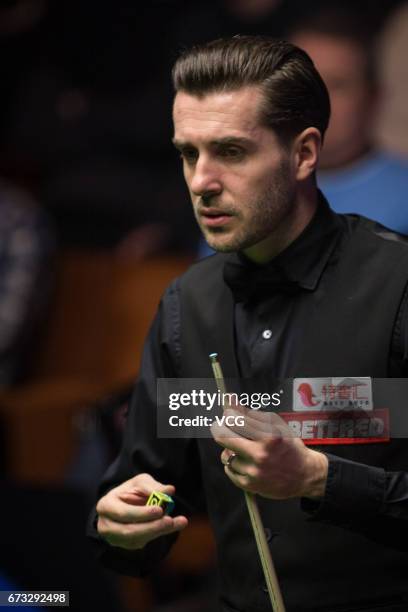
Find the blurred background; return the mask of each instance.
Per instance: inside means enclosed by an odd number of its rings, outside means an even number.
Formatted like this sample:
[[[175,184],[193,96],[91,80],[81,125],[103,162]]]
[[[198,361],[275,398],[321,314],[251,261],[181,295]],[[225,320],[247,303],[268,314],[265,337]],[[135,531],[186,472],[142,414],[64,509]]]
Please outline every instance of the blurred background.
[[[99,567],[85,538],[85,525],[99,478],[119,448],[129,394],[137,374],[143,341],[165,286],[194,260],[208,253],[195,225],[177,156],[171,145],[171,67],[180,50],[197,42],[235,34],[256,33],[288,38],[309,52],[330,89],[333,119],[327,134],[318,179],[335,210],[365,214],[402,233],[408,233],[408,3],[401,0],[324,1],[278,0],[152,0],[148,1],[0,0],[0,65],[2,87],[0,105],[0,517],[3,530],[0,552],[0,589],[70,590],[73,611],[162,612],[211,612],[215,609],[214,544],[205,516],[197,515],[179,539],[168,560],[146,581],[117,577]]]

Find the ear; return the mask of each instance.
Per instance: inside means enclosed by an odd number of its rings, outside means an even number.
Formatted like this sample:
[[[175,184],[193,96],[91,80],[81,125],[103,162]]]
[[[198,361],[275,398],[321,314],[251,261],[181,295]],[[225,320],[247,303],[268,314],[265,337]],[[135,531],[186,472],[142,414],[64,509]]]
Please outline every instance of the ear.
[[[308,178],[315,172],[318,163],[322,140],[320,132],[317,128],[311,127],[307,128],[297,136],[293,144],[293,148],[295,164],[295,176],[298,181],[302,181]]]

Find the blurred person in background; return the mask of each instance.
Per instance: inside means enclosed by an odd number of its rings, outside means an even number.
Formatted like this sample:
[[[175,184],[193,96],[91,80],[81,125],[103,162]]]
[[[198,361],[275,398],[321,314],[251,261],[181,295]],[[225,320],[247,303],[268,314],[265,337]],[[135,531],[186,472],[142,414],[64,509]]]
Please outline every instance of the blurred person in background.
[[[0,508],[0,522],[8,527],[3,531],[0,552],[0,590],[69,590],[71,594],[71,609],[80,612],[96,609],[105,612],[120,612],[122,608],[114,582],[96,566],[89,549],[80,534],[88,509],[88,503],[82,492],[69,487],[29,483],[19,479],[14,482],[8,461],[13,437],[9,431],[10,421],[0,412],[0,427],[1,454],[0,461],[0,494],[3,502]],[[30,373],[46,322],[53,287],[54,273],[55,235],[48,216],[25,191],[3,181],[0,184],[0,391],[18,394]],[[54,537],[57,530],[64,534],[65,542],[63,555],[59,540]],[[24,413],[20,412],[17,417],[24,420]],[[53,407],[58,411],[58,403]]]
[[[383,85],[384,92],[378,120],[377,131],[378,140],[384,148],[408,159],[408,66],[407,62],[408,52],[408,2],[404,2],[398,9],[393,12],[387,21],[380,37],[379,52],[378,56],[380,77]]]
[[[408,233],[408,163],[382,150],[376,143],[376,126],[378,110],[382,94],[375,53],[375,30],[366,12],[343,5],[339,7],[326,7],[299,22],[291,32],[290,40],[302,48],[310,55],[328,87],[331,101],[332,114],[321,156],[318,176],[321,188],[336,212],[353,212],[373,218],[389,228],[404,233]]]
[[[50,217],[38,203],[43,201],[33,192],[30,172],[15,172],[4,150],[14,95],[21,79],[30,67],[35,55],[32,51],[36,44],[36,31],[45,14],[46,0],[7,0],[0,3],[0,68],[2,79],[2,94],[0,102],[0,319],[0,388],[5,389],[22,382],[29,373],[36,344],[47,314],[53,283],[53,264],[56,246],[55,228]]]
[[[168,34],[178,45],[176,51],[194,44],[220,37],[227,37],[239,34],[258,35],[265,35],[284,39],[286,33],[294,23],[307,17],[311,12],[336,2],[336,0],[311,0],[306,3],[302,0],[197,0],[193,3],[189,0],[162,0],[161,5],[171,6],[171,20]],[[379,25],[394,6],[400,4],[401,0],[378,0],[374,3],[370,0],[359,0],[359,4],[372,23]],[[343,0],[342,5],[353,5],[352,0]],[[173,53],[172,60],[178,55]]]
[[[0,181],[0,389],[7,388],[22,381],[30,368],[30,361],[34,358],[37,335],[41,329],[47,313],[53,279],[52,266],[55,244],[55,238],[52,227],[47,216],[24,191],[15,188]]]

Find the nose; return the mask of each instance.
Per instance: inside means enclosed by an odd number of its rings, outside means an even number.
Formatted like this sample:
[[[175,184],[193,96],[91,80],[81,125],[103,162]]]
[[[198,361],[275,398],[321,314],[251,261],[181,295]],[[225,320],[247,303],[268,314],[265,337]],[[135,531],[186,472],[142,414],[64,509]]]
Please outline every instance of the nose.
[[[207,158],[200,156],[193,169],[190,181],[190,190],[196,195],[201,197],[219,194],[222,190],[222,185],[219,170],[217,167],[216,163]]]

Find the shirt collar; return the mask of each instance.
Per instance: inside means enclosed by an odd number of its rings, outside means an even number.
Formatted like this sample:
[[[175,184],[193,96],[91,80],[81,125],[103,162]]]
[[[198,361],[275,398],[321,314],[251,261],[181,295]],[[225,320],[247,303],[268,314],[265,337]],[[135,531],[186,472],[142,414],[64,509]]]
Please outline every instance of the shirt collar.
[[[245,268],[253,270],[262,268],[271,279],[276,274],[277,279],[284,278],[304,289],[312,291],[316,289],[322,274],[338,242],[343,226],[340,217],[331,210],[323,195],[319,190],[319,199],[316,211],[312,219],[300,235],[283,251],[271,261],[261,266],[250,261],[244,254],[239,252],[231,256],[234,262],[240,264]]]

